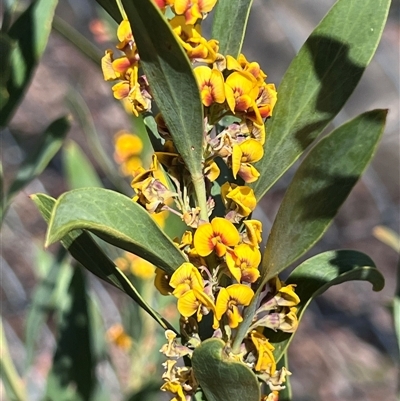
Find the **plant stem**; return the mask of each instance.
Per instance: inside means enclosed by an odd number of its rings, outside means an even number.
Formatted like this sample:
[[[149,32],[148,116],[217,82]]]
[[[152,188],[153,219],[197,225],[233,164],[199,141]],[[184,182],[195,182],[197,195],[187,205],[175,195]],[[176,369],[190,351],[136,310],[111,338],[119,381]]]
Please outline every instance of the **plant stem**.
[[[232,347],[232,353],[236,354],[240,352],[240,347],[243,340],[246,336],[250,326],[251,326],[255,313],[257,306],[258,299],[261,292],[262,286],[260,286],[256,292],[250,305],[246,308],[243,319],[242,323],[240,324],[233,342]]]
[[[128,20],[128,18],[125,11],[123,6],[121,0],[116,0],[116,2],[120,12],[123,19],[124,20]]]
[[[197,206],[200,208],[200,219],[207,222],[209,221],[208,216],[207,204],[206,191],[204,176],[203,175],[200,175],[196,176],[192,176],[193,184],[195,192]]]

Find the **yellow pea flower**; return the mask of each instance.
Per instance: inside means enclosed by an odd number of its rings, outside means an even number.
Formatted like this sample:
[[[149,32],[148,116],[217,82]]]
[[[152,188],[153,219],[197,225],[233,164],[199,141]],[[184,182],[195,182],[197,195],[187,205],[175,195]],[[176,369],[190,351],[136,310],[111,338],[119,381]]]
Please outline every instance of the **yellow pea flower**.
[[[206,162],[204,166],[204,174],[208,179],[211,182],[215,181],[219,176],[220,174],[220,170],[217,164],[217,163],[212,160],[210,160]]]
[[[283,286],[279,289],[277,294],[274,297],[276,301],[279,306],[288,306],[290,307],[298,305],[300,303],[300,299],[296,293],[295,294],[294,288],[297,286],[293,284],[288,284],[290,285]]]
[[[185,15],[185,20],[186,24],[191,25],[195,24],[198,19],[202,19],[203,15],[211,11],[215,5],[217,0],[175,0],[174,5],[174,10],[177,15]]]
[[[111,50],[106,50],[105,55],[102,57],[101,62],[101,66],[103,74],[104,80],[107,81],[111,81],[119,79],[121,79],[121,74],[117,73],[112,66],[113,60],[114,62],[113,55],[113,51]]]
[[[247,244],[240,244],[235,247],[233,251],[228,251],[226,255],[226,262],[229,270],[238,283],[242,282],[253,283],[257,280],[260,275],[258,268],[261,261],[261,254],[259,250]]]
[[[261,70],[260,65],[256,62],[248,62],[246,57],[241,53],[237,59],[229,55],[226,56],[226,68],[229,70],[240,71],[244,71],[249,73],[255,77],[260,85],[262,85],[267,75]]]
[[[195,289],[202,291],[204,287],[203,279],[199,271],[193,264],[186,262],[181,265],[173,274],[170,280],[169,285],[174,288],[173,295],[179,298],[184,294],[190,290]]]
[[[117,29],[117,37],[120,43],[116,47],[121,50],[125,50],[127,46],[131,44],[134,41],[131,29],[130,22],[127,20],[122,20]]]
[[[211,222],[200,225],[197,229],[194,235],[194,246],[197,252],[201,256],[208,256],[214,250],[217,256],[221,257],[225,255],[227,247],[231,247],[236,245],[239,243],[240,237],[238,232],[233,223],[223,218],[215,217]]]
[[[226,288],[221,288],[217,298],[215,309],[216,318],[219,322],[225,313],[228,319],[228,323],[231,328],[235,328],[244,320],[239,309],[240,306],[248,306],[253,298],[254,294],[253,290],[249,287],[245,285],[241,284],[234,284]],[[216,328],[215,325],[212,327]]]
[[[259,89],[257,84],[257,80],[250,73],[242,71],[235,71],[227,77],[225,81],[225,93],[227,102],[229,107],[232,112],[246,112],[249,108],[254,106],[259,93]]]
[[[178,40],[186,52],[189,58],[194,61],[202,62],[211,64],[217,59],[218,45],[218,41],[212,40],[207,41],[201,34],[201,28],[200,24],[192,25],[187,25],[183,16],[177,16],[169,21],[174,32],[177,36]]]
[[[257,362],[254,368],[257,371],[261,371],[266,372],[271,376],[275,373],[276,369],[276,363],[272,352],[274,348],[269,342],[266,337],[265,337],[260,333],[256,331],[252,331],[250,335],[253,343],[258,353],[258,357]]]
[[[178,401],[186,401],[186,397],[183,391],[183,388],[181,384],[177,381],[167,381],[162,385],[160,389],[163,391],[167,391],[171,392],[175,396],[173,400]]]
[[[221,196],[224,203],[226,209],[235,211],[241,217],[245,217],[249,216],[251,212],[255,209],[257,203],[255,197],[254,192],[250,187],[246,186],[240,186],[227,182],[221,186]]]
[[[194,69],[194,73],[201,93],[201,98],[204,106],[208,107],[214,103],[222,103],[225,101],[224,78],[221,72],[217,69],[212,69],[206,66],[199,66]]]
[[[234,178],[236,178],[238,174],[247,182],[253,182],[245,180],[248,179],[248,174],[249,163],[253,163],[259,161],[263,157],[264,153],[263,146],[255,139],[251,138],[246,140],[239,144],[233,146],[232,153],[232,170]],[[252,168],[257,171],[254,167]]]
[[[203,290],[199,290],[195,288],[186,292],[178,299],[177,306],[178,310],[181,315],[185,317],[189,317],[197,312],[197,321],[201,321],[204,312],[208,313],[209,310],[215,311],[215,307],[212,300]]]
[[[246,118],[251,120],[255,123],[259,125],[263,124],[263,119],[272,116],[272,112],[277,100],[277,93],[274,84],[268,84],[264,83],[260,89],[259,95],[256,100],[255,105],[247,111]]]
[[[173,5],[175,0],[153,0],[156,4],[161,10],[163,12],[164,12],[166,7],[168,6],[172,6]]]
[[[260,221],[256,220],[246,220],[245,219],[244,224],[246,228],[246,234],[242,239],[244,243],[248,243],[254,247],[259,248],[259,244],[262,240],[261,234],[262,232],[262,224]]]

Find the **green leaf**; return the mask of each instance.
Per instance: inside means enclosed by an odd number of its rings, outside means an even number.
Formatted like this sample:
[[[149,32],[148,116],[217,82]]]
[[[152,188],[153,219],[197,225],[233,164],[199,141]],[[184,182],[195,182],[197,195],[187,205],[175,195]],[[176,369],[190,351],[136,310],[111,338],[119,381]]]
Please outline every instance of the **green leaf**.
[[[0,64],[2,72],[0,76],[0,111],[8,101],[9,95],[7,88],[7,83],[11,73],[11,62],[10,58],[13,46],[13,43],[11,39],[6,33],[0,32]]]
[[[206,340],[194,350],[192,358],[192,365],[194,376],[199,383],[208,401],[219,401],[223,400],[236,401],[259,401],[261,396],[258,382],[256,377],[252,371],[242,363],[231,359],[225,349],[225,343],[219,339],[214,338]]]
[[[80,230],[74,230],[62,238],[61,242],[64,247],[67,248],[71,255],[87,269],[100,278],[124,292],[129,296],[151,316],[157,321],[164,330],[169,329],[176,331],[173,327],[154,310],[150,306],[141,296],[136,289],[128,279],[103,252],[92,238],[87,232]],[[56,202],[53,198],[43,194],[37,194],[31,196],[45,221],[48,223],[53,209]]]
[[[349,281],[358,280],[369,281],[373,286],[373,291],[380,291],[384,286],[384,279],[381,273],[377,270],[373,261],[366,255],[358,251],[346,250],[324,252],[309,259],[296,267],[285,282],[287,284],[296,284],[296,292],[300,299],[300,303],[297,307],[298,320],[300,321],[307,307],[314,298],[324,292],[332,286]],[[268,329],[263,332],[275,347],[274,354],[276,361],[280,360],[287,348],[295,333],[284,333],[279,331],[275,332]]]
[[[122,0],[127,15],[131,24],[132,31],[139,51],[142,66],[150,85],[153,96],[159,108],[173,138],[174,145],[185,162],[187,167],[193,178],[202,177],[203,114],[203,108],[197,83],[193,73],[191,65],[186,55],[177,40],[168,23],[164,18],[155,4],[149,0]]]
[[[72,230],[81,229],[89,230],[107,242],[120,248],[138,255],[171,274],[186,260],[183,254],[163,232],[150,216],[145,209],[124,195],[109,190],[98,188],[82,188],[65,193],[56,201],[49,224],[46,242],[47,246],[61,239]]]
[[[77,143],[73,141],[69,141],[64,145],[63,160],[64,170],[66,174],[66,179],[68,184],[68,188],[73,189],[88,187],[102,187],[102,184],[95,170],[90,162],[82,151]]]
[[[26,395],[25,386],[18,374],[15,367],[9,352],[7,342],[4,331],[3,326],[3,320],[4,319],[0,318],[0,342],[1,346],[0,367],[0,377],[2,382],[4,386],[5,393],[10,401],[26,401]]]
[[[55,155],[61,147],[65,136],[70,126],[69,121],[64,117],[56,120],[51,124],[47,128],[42,135],[36,150],[28,154],[28,155],[20,167],[15,178],[10,187],[6,196],[5,209],[9,205],[14,196],[25,186],[44,171],[50,161]],[[5,211],[4,209],[3,216],[4,218]]]
[[[58,2],[57,0],[36,0],[27,8],[15,22],[7,33],[10,39],[14,41],[14,46],[11,55],[11,61],[10,78],[8,82],[7,89],[9,96],[8,100],[5,104],[1,105],[0,112],[0,127],[7,125],[17,105],[22,98],[24,94],[34,70],[45,49],[51,29],[51,22],[53,18],[55,8]]]
[[[298,169],[285,195],[275,220],[268,239],[260,270],[263,283],[279,273],[309,250],[321,237],[327,229],[342,204],[374,155],[379,140],[383,132],[387,110],[375,110],[364,113],[333,131],[330,135],[322,139],[310,152]]]
[[[99,68],[101,64],[101,59],[104,53],[91,41],[89,40],[71,25],[59,16],[55,15],[52,23],[53,29],[57,31],[61,36],[67,40],[84,55],[89,59]]]
[[[57,341],[57,347],[53,359],[53,364],[50,372],[48,378],[45,401],[65,401],[69,400],[84,401],[89,401],[96,382],[95,377],[95,371],[96,361],[93,354],[92,343],[92,330],[89,313],[85,279],[82,269],[76,267],[68,291],[64,300],[66,306],[60,319],[59,333]]]
[[[36,342],[40,336],[40,332],[48,316],[59,308],[60,304],[60,300],[65,299],[72,276],[72,271],[70,266],[64,263],[67,252],[61,247],[57,257],[53,262],[49,270],[36,286],[29,309],[26,320],[25,336],[26,362],[26,368],[29,368],[33,360]]]
[[[219,41],[219,53],[225,55],[230,55],[236,58],[239,56],[244,38],[251,7],[253,0],[236,0],[234,6],[232,6],[232,0],[218,0],[215,8],[215,12],[213,17],[213,21],[211,37]]]
[[[341,109],[353,91],[376,50],[386,21],[391,0],[366,0],[361,3],[355,1],[339,0],[313,32],[292,62],[283,79],[278,91],[278,100],[273,116],[266,124],[267,136],[264,147],[265,157],[255,165],[262,177],[252,185],[257,198],[260,199],[265,193],[299,157],[308,146],[322,131]]]

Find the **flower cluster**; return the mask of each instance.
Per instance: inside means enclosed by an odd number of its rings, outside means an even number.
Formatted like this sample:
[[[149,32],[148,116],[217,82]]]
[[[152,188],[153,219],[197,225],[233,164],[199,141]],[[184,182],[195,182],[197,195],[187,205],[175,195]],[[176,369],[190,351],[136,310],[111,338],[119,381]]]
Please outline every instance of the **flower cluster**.
[[[240,353],[231,354],[232,358],[246,364],[269,386],[270,392],[263,400],[278,400],[278,391],[284,388],[285,377],[290,374],[285,368],[277,369],[273,353],[274,348],[263,334],[265,328],[292,333],[297,327],[296,307],[300,301],[293,285],[286,285],[277,278],[269,282],[262,296],[255,298],[255,289],[260,276],[262,223],[250,217],[257,204],[254,192],[248,184],[257,180],[260,174],[254,166],[264,155],[265,130],[264,121],[272,115],[277,98],[275,86],[265,81],[267,76],[256,62],[249,62],[242,53],[238,58],[219,54],[217,40],[206,40],[201,34],[201,21],[214,6],[217,0],[154,0],[166,17],[173,31],[192,63],[204,109],[204,139],[202,152],[203,172],[206,185],[207,215],[211,220],[205,220],[196,201],[192,180],[177,149],[161,114],[154,117],[164,148],[153,155],[152,162],[148,170],[140,166],[130,172],[133,178],[131,185],[136,194],[133,198],[153,216],[165,211],[175,214],[187,225],[186,231],[174,241],[187,260],[170,275],[156,268],[155,285],[161,294],[176,296],[181,326],[182,346],[177,343],[176,335],[170,331],[166,332],[168,343],[160,350],[169,358],[165,364],[164,384],[162,390],[172,392],[175,401],[185,401],[195,392],[198,386],[190,367],[176,367],[176,360],[184,356],[190,358],[194,348],[201,343],[200,334],[204,325],[212,328],[213,335],[231,344],[244,318],[244,309],[252,303],[256,305],[254,317],[241,345]],[[103,69],[105,80],[119,80],[113,87],[114,96],[119,99],[128,98],[134,115],[151,111],[151,90],[145,76],[139,76],[140,59],[128,21],[124,20],[119,26],[117,34],[119,41],[117,48],[125,54],[117,59],[109,49],[103,59]],[[118,139],[120,163],[125,163],[137,153],[125,149],[126,158],[122,157],[124,140],[129,141],[121,135]],[[228,171],[230,179],[221,182],[221,169]],[[216,180],[219,185],[216,196]]]

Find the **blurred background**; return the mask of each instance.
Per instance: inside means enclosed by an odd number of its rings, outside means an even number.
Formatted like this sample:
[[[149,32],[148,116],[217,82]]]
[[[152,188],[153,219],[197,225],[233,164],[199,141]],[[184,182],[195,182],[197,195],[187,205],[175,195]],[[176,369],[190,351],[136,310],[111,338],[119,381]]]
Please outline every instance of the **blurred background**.
[[[65,148],[81,148],[93,165],[104,186],[113,187],[113,175],[103,173],[105,161],[96,147],[99,142],[112,163],[114,135],[121,130],[135,131],[135,122],[113,98],[109,83],[104,82],[98,61],[106,48],[115,48],[116,26],[97,5],[94,0],[64,0],[57,6],[57,15],[47,48],[35,73],[28,91],[9,126],[1,132],[1,156],[6,184],[12,179],[19,165],[36,145],[39,135],[55,118],[70,114],[72,124],[65,147],[55,157],[42,174],[17,195],[7,213],[1,232],[1,275],[0,288],[3,325],[11,356],[29,391],[29,400],[42,400],[47,375],[53,359],[56,331],[56,314],[50,306],[43,324],[35,326],[36,337],[28,353],[26,346],[27,323],[31,318],[38,290],[37,284],[47,275],[55,261],[63,260],[57,246],[52,246],[47,254],[43,247],[46,225],[28,195],[42,191],[56,198],[70,187],[66,178]],[[349,248],[365,252],[373,259],[386,279],[384,291],[375,294],[367,282],[352,282],[333,287],[311,304],[290,347],[289,356],[294,401],[396,400],[399,353],[391,317],[391,304],[395,291],[399,254],[373,236],[374,227],[383,225],[399,233],[400,177],[399,73],[400,1],[394,0],[383,36],[375,56],[354,93],[326,132],[365,111],[377,108],[389,108],[389,116],[384,136],[372,163],[343,206],[328,232],[306,257],[327,250]],[[98,364],[96,371],[103,392],[99,400],[146,400],[138,391],[146,384],[145,376],[159,374],[162,360],[157,354],[163,337],[162,330],[140,314],[126,295],[88,274],[87,287],[100,322]],[[272,83],[278,86],[286,69],[305,40],[332,5],[334,0],[254,0],[243,50],[248,59],[258,61]],[[282,198],[295,170],[295,166],[266,194],[256,214],[264,223],[264,233],[268,233]],[[72,33],[82,35],[90,42],[91,58],[84,54],[65,38]],[[134,343],[127,347],[122,338],[114,335],[121,322]],[[171,313],[166,299],[157,301],[167,315]],[[136,277],[145,292],[149,291],[145,279]],[[166,396],[155,393],[147,400],[164,400]],[[150,361],[143,350],[147,348],[157,359]],[[139,320],[144,326],[142,333],[136,331]],[[142,350],[135,346],[135,341],[140,339]],[[110,166],[118,173],[118,164]],[[31,362],[26,370],[27,357]],[[156,294],[146,293],[151,298]]]

